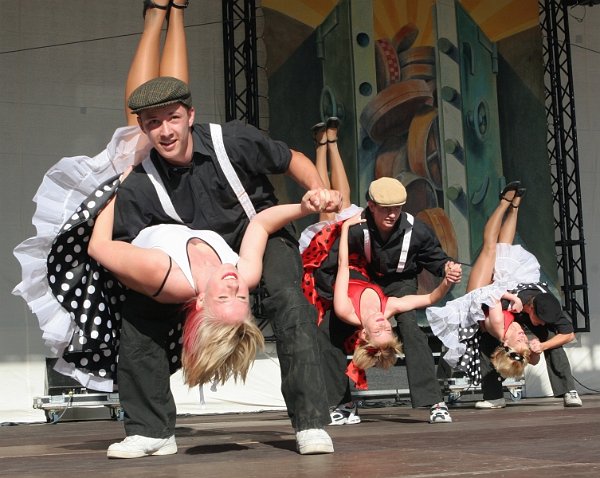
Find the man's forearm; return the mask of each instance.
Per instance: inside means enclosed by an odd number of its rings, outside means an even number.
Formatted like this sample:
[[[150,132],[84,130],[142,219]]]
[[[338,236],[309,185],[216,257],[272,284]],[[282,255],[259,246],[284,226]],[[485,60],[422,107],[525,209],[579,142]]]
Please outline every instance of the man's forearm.
[[[575,337],[574,332],[569,334],[557,334],[553,337],[547,341],[541,342],[541,346],[544,351],[560,347],[572,341]]]
[[[291,149],[292,155],[287,173],[294,181],[307,190],[323,188],[324,186],[323,182],[320,177],[316,168],[312,161],[302,153]]]

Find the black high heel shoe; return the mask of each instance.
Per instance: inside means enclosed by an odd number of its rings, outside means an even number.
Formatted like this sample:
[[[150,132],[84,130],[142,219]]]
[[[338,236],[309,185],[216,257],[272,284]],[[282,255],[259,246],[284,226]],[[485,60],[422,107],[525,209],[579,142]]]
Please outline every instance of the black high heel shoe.
[[[515,198],[520,197],[518,198],[522,198],[525,195],[527,190],[523,187],[519,187],[516,191],[513,199],[511,202],[510,207],[516,209],[518,208],[520,204],[515,205],[513,202]]]
[[[329,129],[336,129],[336,133],[339,127],[340,123],[340,121],[338,117],[332,116],[327,119],[326,124],[326,128]],[[336,143],[337,141],[337,133],[336,134],[336,139],[334,140],[327,140],[328,143]]]
[[[331,128],[338,129],[340,124],[340,121],[338,117],[332,116],[327,119],[326,124],[327,128]]]
[[[189,5],[189,0],[185,0],[184,3],[180,4],[176,3],[173,1],[171,1],[171,6],[178,9],[184,9],[188,7]]]
[[[143,17],[145,18],[147,10],[153,8],[159,9],[162,10],[167,10],[170,8],[171,4],[172,3],[170,3],[166,5],[160,5],[156,4],[153,0],[144,0],[143,5]]]
[[[320,146],[328,144],[326,139],[324,142],[318,142],[317,139],[317,135],[326,131],[328,125],[324,122],[320,122],[311,127],[314,142],[317,147]]]
[[[506,193],[507,193],[511,191],[515,191],[515,196],[516,196],[521,185],[520,181],[516,180],[518,181],[513,181],[507,184],[506,185],[503,189],[499,196],[500,201],[501,200],[505,200],[512,203],[512,199],[508,199],[505,197]],[[526,188],[522,188],[520,189],[524,189]]]

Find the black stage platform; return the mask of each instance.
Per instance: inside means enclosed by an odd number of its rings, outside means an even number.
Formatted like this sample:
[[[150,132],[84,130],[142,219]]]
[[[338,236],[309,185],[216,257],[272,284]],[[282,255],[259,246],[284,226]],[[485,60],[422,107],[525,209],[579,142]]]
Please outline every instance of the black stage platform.
[[[106,446],[123,438],[122,422],[108,420],[62,421],[56,424],[26,424],[0,427],[0,475],[20,478],[31,477],[164,477],[336,477],[453,477],[460,476],[497,477],[600,477],[600,395],[584,395],[582,408],[564,408],[561,399],[525,399],[508,403],[507,408],[496,410],[475,410],[473,401],[462,401],[452,408],[453,424],[432,424],[427,423],[428,411],[401,405],[361,409],[362,424],[328,427],[336,450],[333,455],[301,456],[296,453],[294,435],[285,414],[278,412],[178,417],[176,434],[179,451],[177,455],[126,460],[107,460]]]

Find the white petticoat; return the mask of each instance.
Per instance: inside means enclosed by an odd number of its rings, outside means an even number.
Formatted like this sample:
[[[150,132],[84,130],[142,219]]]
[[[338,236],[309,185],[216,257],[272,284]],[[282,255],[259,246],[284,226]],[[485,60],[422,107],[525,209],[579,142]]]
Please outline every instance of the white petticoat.
[[[452,367],[456,367],[460,359],[466,352],[465,339],[473,336],[479,328],[479,322],[485,318],[482,306],[484,304],[491,308],[496,305],[505,292],[515,289],[519,283],[529,283],[540,282],[540,265],[535,257],[519,245],[501,243],[496,246],[496,260],[492,284],[474,290],[458,298],[448,302],[442,307],[429,307],[426,311],[426,316],[432,331],[448,349],[443,359]]]
[[[335,219],[328,221],[322,221],[308,226],[303,230],[299,239],[299,246],[300,254],[302,254],[309,245],[314,236],[326,226],[332,224],[351,218],[353,216],[362,212],[364,208],[352,204],[351,205],[335,215]]]
[[[36,229],[36,235],[25,240],[14,249],[14,254],[22,267],[22,280],[11,292],[24,298],[33,313],[37,316],[44,341],[54,356],[60,358],[55,368],[60,372],[75,378],[83,385],[95,390],[112,391],[112,380],[107,380],[83,373],[60,359],[66,347],[71,341],[75,327],[71,314],[64,309],[56,299],[49,287],[47,275],[47,260],[52,244],[62,227],[86,198],[102,184],[121,173],[130,165],[137,164],[147,156],[151,146],[137,125],[117,129],[105,150],[93,157],[81,156],[63,158],[47,171],[33,200],[37,206],[32,221]]]

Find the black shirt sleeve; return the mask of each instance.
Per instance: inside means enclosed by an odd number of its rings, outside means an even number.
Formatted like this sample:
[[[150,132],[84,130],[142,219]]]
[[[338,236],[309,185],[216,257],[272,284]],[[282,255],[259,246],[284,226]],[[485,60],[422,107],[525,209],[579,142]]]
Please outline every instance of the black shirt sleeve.
[[[444,267],[447,261],[452,260],[443,250],[437,237],[431,228],[420,220],[415,218],[414,227],[414,233],[418,235],[419,247],[416,253],[416,262],[419,269],[423,268],[427,270],[437,277],[443,277],[444,273]]]
[[[225,145],[231,160],[239,165],[240,169],[244,171],[250,176],[270,174],[282,174],[288,170],[291,159],[291,151],[285,143],[274,140],[253,126],[244,124],[240,121],[232,121],[223,126],[223,133]]]

